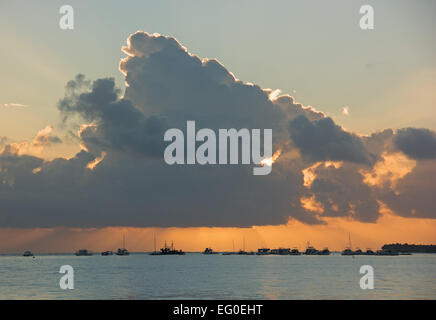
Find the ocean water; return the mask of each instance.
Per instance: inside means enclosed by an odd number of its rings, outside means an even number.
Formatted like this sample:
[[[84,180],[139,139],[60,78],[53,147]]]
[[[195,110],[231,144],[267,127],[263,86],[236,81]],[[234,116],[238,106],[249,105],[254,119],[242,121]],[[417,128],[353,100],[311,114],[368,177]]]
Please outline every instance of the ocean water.
[[[409,256],[378,257],[372,256],[359,256],[351,257],[334,254],[327,256],[277,256],[205,255],[193,253],[182,256],[153,256],[133,253],[129,256],[111,256],[37,255],[35,259],[27,257],[7,255],[0,255],[0,299],[436,299],[436,254],[416,254]],[[60,290],[59,281],[62,275],[58,271],[62,265],[71,265],[74,269],[74,290]],[[361,290],[359,283],[362,276],[359,272],[361,265],[371,265],[374,269],[374,289]]]

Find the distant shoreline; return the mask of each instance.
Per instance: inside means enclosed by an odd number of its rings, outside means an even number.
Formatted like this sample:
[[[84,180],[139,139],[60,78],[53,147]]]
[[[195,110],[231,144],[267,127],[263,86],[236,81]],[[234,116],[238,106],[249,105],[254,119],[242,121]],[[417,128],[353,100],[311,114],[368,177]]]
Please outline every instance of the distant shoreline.
[[[404,243],[406,244],[395,243],[397,244],[386,244],[382,246],[383,251],[384,250],[389,250],[397,252],[414,253],[436,253],[436,245],[420,245],[410,244]]]

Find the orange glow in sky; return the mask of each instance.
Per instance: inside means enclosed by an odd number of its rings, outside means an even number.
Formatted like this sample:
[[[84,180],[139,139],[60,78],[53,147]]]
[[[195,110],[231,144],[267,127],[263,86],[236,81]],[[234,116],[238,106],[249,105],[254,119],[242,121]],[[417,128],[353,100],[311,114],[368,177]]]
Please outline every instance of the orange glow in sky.
[[[107,250],[115,250],[122,246],[122,237],[126,235],[126,246],[131,252],[150,251],[154,250],[154,235],[156,235],[157,249],[164,245],[164,241],[170,244],[172,240],[177,248],[186,251],[202,251],[206,247],[211,247],[218,251],[232,251],[234,246],[235,250],[243,249],[243,241],[245,237],[245,249],[253,251],[261,247],[296,247],[303,251],[308,241],[314,246],[320,249],[326,247],[334,251],[342,251],[348,244],[348,233],[351,233],[353,248],[365,248],[379,249],[384,243],[403,242],[421,244],[430,244],[436,242],[436,220],[429,219],[404,218],[393,214],[385,210],[377,223],[363,223],[344,218],[325,218],[326,225],[306,225],[295,220],[290,220],[287,225],[273,226],[259,226],[248,228],[218,228],[214,227],[188,228],[148,228],[116,227],[80,229],[67,228],[43,229],[0,229],[0,253],[20,253],[26,250],[31,250],[36,253],[41,252],[73,252],[80,248],[86,248],[95,252]]]

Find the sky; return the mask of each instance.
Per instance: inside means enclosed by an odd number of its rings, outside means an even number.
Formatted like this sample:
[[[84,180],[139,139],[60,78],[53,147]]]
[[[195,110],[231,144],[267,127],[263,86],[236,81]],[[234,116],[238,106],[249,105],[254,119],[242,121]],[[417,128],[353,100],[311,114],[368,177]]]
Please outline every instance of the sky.
[[[258,246],[305,246],[306,241],[340,250],[348,241],[348,232],[352,232],[361,247],[378,247],[386,242],[434,242],[436,174],[436,47],[434,39],[436,4],[432,1],[354,1],[337,0],[333,1],[170,1],[131,1],[127,3],[111,1],[70,1],[74,11],[74,30],[60,30],[59,23],[61,2],[0,1],[0,34],[2,70],[0,74],[0,224],[1,252],[17,252],[31,247],[42,252],[74,250],[72,243],[85,245],[95,250],[117,245],[112,234],[127,233],[134,250],[150,250],[151,234],[171,238],[188,250],[202,250],[206,245],[228,250],[232,242],[246,236],[253,250]],[[271,175],[261,179],[251,175],[246,167],[169,167],[162,162],[163,130],[169,127],[181,127],[191,119],[207,128],[273,128],[275,150],[281,150]],[[364,31],[359,28],[359,9],[362,4],[372,4],[375,11],[375,29]]]

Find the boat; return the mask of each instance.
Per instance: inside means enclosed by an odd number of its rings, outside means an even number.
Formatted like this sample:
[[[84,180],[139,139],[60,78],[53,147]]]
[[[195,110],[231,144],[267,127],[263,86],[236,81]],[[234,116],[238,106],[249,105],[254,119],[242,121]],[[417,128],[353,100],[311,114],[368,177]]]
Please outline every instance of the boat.
[[[318,255],[330,255],[330,252],[328,248],[324,248],[324,249],[318,252]]]
[[[123,248],[118,248],[117,253],[116,251],[116,255],[121,256],[125,256],[130,254],[128,250],[125,247],[125,237],[123,234]]]
[[[259,248],[257,253],[255,254],[258,255],[269,255],[271,254],[271,250],[268,248]]]
[[[375,255],[375,252],[373,250],[369,249],[367,249],[364,253],[364,255]]]
[[[389,250],[378,250],[376,253],[377,256],[398,256],[399,254],[398,252]]]
[[[113,252],[111,251],[105,251],[101,253],[102,256],[106,256],[113,255]]]
[[[358,248],[355,252],[354,250],[354,255],[363,255],[363,251],[362,250]]]
[[[119,248],[116,253],[116,255],[121,256],[129,255],[130,254],[128,250],[124,248]]]
[[[351,235],[349,232],[349,244],[341,254],[341,255],[346,256],[354,256],[355,253],[354,252],[352,249],[351,239]]]
[[[354,254],[354,253],[350,248],[346,248],[341,254],[341,255],[348,256],[353,256]]]
[[[160,251],[152,255],[183,255],[186,253],[181,250],[176,250],[172,241],[171,247],[167,246],[167,245],[166,241],[165,244],[164,248],[161,248]]]
[[[154,232],[154,251],[148,254],[153,255],[157,255],[161,254],[156,250],[156,235]]]
[[[273,249],[271,250],[271,254],[280,255],[290,255],[290,248],[279,248],[277,249]]]
[[[217,252],[214,252],[212,248],[206,248],[202,253],[207,255],[212,254],[217,254]]]
[[[308,241],[306,251],[303,253],[306,255],[318,255],[318,253],[319,251],[309,244],[311,243],[309,242]]]
[[[301,255],[301,251],[300,253],[299,250],[296,248],[294,248],[290,251],[290,255]]]
[[[232,245],[233,251],[229,252],[225,252],[221,254],[223,255],[234,255],[239,253],[237,252],[235,252],[235,247],[234,240],[232,240]]]
[[[239,255],[253,255],[256,253],[252,252],[248,252],[244,250],[241,250],[236,253]]]
[[[87,250],[88,249],[81,249],[75,252],[76,257],[77,256],[92,256],[93,254],[92,252]]]
[[[28,250],[24,252],[23,255],[25,257],[32,257],[35,255],[30,251]]]

